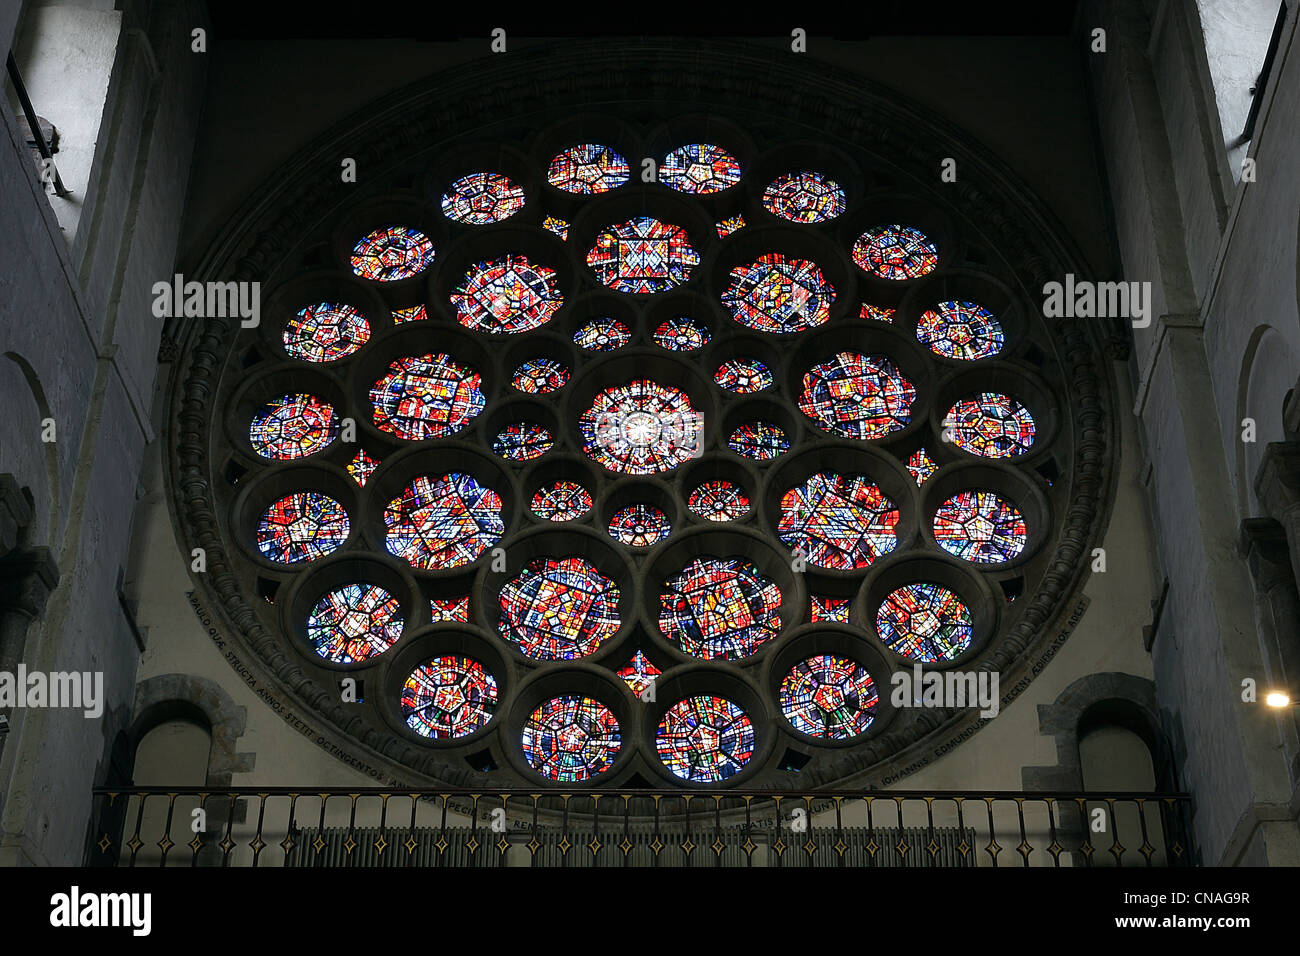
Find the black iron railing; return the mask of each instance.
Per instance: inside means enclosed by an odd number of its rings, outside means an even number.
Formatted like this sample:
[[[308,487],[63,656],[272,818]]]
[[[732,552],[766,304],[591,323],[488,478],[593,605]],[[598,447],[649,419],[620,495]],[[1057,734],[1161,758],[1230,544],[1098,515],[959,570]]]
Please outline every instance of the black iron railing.
[[[769,791],[684,792],[591,790],[579,792],[249,788],[202,790],[150,787],[94,790],[96,822],[86,864],[97,866],[206,866],[361,867],[384,866],[802,866],[1193,866],[1189,834],[1191,802],[1187,794],[868,791],[773,792]]]

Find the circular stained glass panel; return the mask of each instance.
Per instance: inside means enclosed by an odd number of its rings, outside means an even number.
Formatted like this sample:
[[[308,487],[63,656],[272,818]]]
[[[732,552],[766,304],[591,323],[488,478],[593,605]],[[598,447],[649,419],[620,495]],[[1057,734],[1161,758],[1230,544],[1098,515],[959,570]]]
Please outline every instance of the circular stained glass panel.
[[[693,560],[679,573],[668,579],[660,596],[659,630],[667,639],[676,643],[684,653],[702,659],[736,659],[750,656],[780,631],[781,590],[775,582],[761,573],[755,565],[742,559],[702,557]]]
[[[566,385],[570,376],[569,369],[560,361],[548,358],[539,358],[525,361],[517,367],[512,377],[512,384],[515,389],[528,394],[544,394],[557,391]]]
[[[701,259],[682,227],[666,223],[652,217],[644,216],[606,227],[598,233],[585,261],[602,284],[619,292],[646,294],[661,292],[686,282]]]
[[[578,519],[591,510],[593,503],[591,494],[579,483],[567,480],[559,480],[542,487],[533,495],[529,509],[538,517],[555,522],[565,522]]]
[[[278,461],[297,460],[311,455],[325,448],[336,438],[338,431],[338,418],[332,406],[310,394],[286,394],[266,404],[254,417],[248,435],[253,449],[260,457]]]
[[[547,700],[529,716],[523,727],[521,745],[526,761],[540,775],[559,782],[580,782],[605,772],[614,762],[620,750],[620,727],[614,714],[607,706],[592,698],[580,696],[564,696]]]
[[[412,278],[428,268],[435,256],[432,241],[419,230],[403,225],[394,225],[376,229],[357,242],[350,257],[351,271],[363,278],[380,282],[390,282]]]
[[[688,498],[688,507],[694,514],[711,521],[721,522],[736,520],[742,517],[749,511],[751,504],[749,496],[735,483],[722,479],[705,481],[693,489]]]
[[[852,257],[857,265],[865,271],[884,279],[899,281],[922,277],[933,271],[938,265],[938,250],[934,243],[919,229],[902,225],[886,225],[873,228],[862,234],[853,246]]]
[[[497,259],[481,262],[467,270],[464,277],[451,294],[450,301],[460,323],[467,328],[492,334],[517,334],[540,327],[550,320],[563,304],[563,297],[555,280],[555,270],[533,263],[524,255],[509,254]]]
[[[861,665],[850,659],[829,655],[817,655],[801,661],[792,668],[782,681],[779,691],[781,711],[795,730],[806,735],[834,740],[846,740],[866,732],[874,721],[879,703],[879,697],[873,680]]]
[[[775,459],[789,450],[790,443],[783,429],[773,423],[761,421],[755,421],[743,424],[736,428],[728,438],[728,447],[741,456],[755,460],[764,461]]]
[[[570,660],[589,656],[617,632],[620,625],[619,608],[620,591],[616,584],[592,565],[577,556],[560,559],[536,558],[502,587],[499,598],[500,614],[497,628],[502,637],[516,645],[525,657],[541,661]]]
[[[369,393],[375,425],[381,430],[400,438],[413,441],[445,437],[462,430],[486,405],[479,373],[443,352],[399,358],[390,364],[388,373],[374,384]]]
[[[506,528],[502,516],[502,499],[496,491],[478,482],[472,475],[452,471],[435,479],[422,475],[405,488],[402,495],[389,502],[384,512],[387,550],[419,570],[434,570],[464,566],[478,559],[486,549],[496,544]]]
[[[900,510],[876,485],[863,476],[847,476],[831,472],[818,472],[785,493],[781,500],[778,533],[784,543],[810,563],[819,567],[843,571],[864,568],[897,546],[896,527],[900,518]]]
[[[389,649],[402,636],[403,620],[399,600],[379,585],[352,583],[331,590],[316,602],[307,618],[307,639],[315,653],[334,664],[363,664]]]
[[[700,414],[694,410],[686,393],[674,387],[660,385],[648,380],[636,380],[626,385],[608,388],[597,394],[591,405],[578,421],[584,452],[609,470],[626,474],[645,475],[672,469],[696,456],[704,423]]]
[[[690,351],[701,347],[710,341],[710,334],[708,328],[698,321],[688,317],[677,317],[661,323],[656,330],[653,337],[655,344],[662,348],[672,351]]]
[[[616,540],[631,547],[648,547],[668,537],[671,532],[671,525],[666,514],[659,509],[647,504],[635,504],[621,509],[612,516],[609,526],[609,534]]]
[[[846,198],[843,188],[823,174],[810,171],[803,171],[779,176],[765,188],[762,198],[763,206],[774,215],[794,223],[822,223],[838,217],[846,209]]]
[[[453,182],[442,197],[441,206],[444,215],[456,222],[471,225],[484,225],[503,221],[520,211],[525,205],[524,190],[503,174],[488,172],[475,172],[462,177]]]
[[[490,722],[498,707],[500,693],[496,678],[478,661],[465,656],[443,656],[426,662],[412,672],[404,683],[401,696],[401,713],[408,727],[422,736],[438,740],[461,738],[477,732]]]
[[[287,323],[282,338],[286,353],[292,358],[315,363],[326,363],[339,360],[357,351],[370,339],[370,324],[356,308],[342,303],[322,302],[302,309]]]
[[[612,148],[598,144],[580,144],[565,149],[553,158],[548,169],[547,180],[553,186],[563,191],[578,195],[593,195],[609,191],[625,184],[630,177],[630,169],[626,159]]]
[[[1027,528],[1025,520],[1013,503],[991,491],[981,490],[961,491],[947,500],[937,509],[933,521],[934,538],[940,547],[959,558],[976,563],[1000,563],[1012,560],[1024,550],[1027,542]]]
[[[735,358],[724,361],[714,373],[714,382],[725,390],[740,394],[748,394],[764,390],[772,386],[774,381],[772,373],[764,363],[755,359],[741,358]]]
[[[919,582],[906,585],[891,592],[880,605],[876,615],[876,629],[882,641],[892,650],[910,660],[922,663],[939,663],[953,660],[969,649],[973,638],[972,617],[968,607],[950,590],[936,583]]]
[[[314,560],[331,553],[343,545],[350,531],[349,515],[338,501],[322,493],[304,491],[289,494],[272,503],[262,515],[256,529],[256,541],[259,552],[270,561],[278,563],[294,563]]]
[[[828,320],[836,291],[820,268],[810,260],[788,257],[780,253],[769,253],[750,263],[731,269],[729,287],[721,296],[722,303],[739,323],[759,331],[777,334],[788,334],[802,331],[822,324]]]
[[[990,357],[1000,352],[1005,344],[1005,335],[1001,325],[991,311],[975,303],[962,301],[939,302],[936,307],[923,313],[918,322],[916,333],[918,340],[936,354],[947,358],[972,361]]]
[[[695,696],[679,701],[666,711],[656,732],[656,749],[660,759],[670,772],[681,779],[701,783],[715,783],[727,779],[742,770],[755,753],[755,735],[752,721],[739,706],[723,698],[712,696]]]
[[[965,452],[987,458],[1008,458],[1024,454],[1029,451],[1035,440],[1036,425],[1030,411],[1013,397],[998,392],[981,392],[955,403],[944,418],[945,436]]]
[[[739,182],[742,173],[739,161],[722,147],[709,144],[688,144],[668,152],[658,171],[660,182],[680,192],[698,195],[712,194],[725,190]]]
[[[917,396],[916,387],[886,356],[844,351],[810,369],[803,377],[799,408],[825,430],[851,439],[866,440],[881,438],[906,426],[911,417],[911,407]]]
[[[493,451],[504,459],[512,461],[529,461],[541,457],[554,446],[554,440],[549,430],[538,424],[530,422],[516,422],[508,425],[501,430],[493,440]]]

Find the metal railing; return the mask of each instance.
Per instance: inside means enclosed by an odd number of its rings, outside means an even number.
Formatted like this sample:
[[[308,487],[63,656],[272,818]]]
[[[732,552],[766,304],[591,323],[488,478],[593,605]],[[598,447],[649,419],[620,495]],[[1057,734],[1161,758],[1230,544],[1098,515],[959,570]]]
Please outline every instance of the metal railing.
[[[327,867],[424,866],[483,867],[514,866],[881,866],[1194,866],[1190,834],[1191,798],[1186,794],[1135,793],[851,791],[778,792],[764,791],[687,792],[638,790],[529,791],[243,788],[213,790],[149,787],[94,789],[95,825],[85,863],[92,866],[240,866]]]

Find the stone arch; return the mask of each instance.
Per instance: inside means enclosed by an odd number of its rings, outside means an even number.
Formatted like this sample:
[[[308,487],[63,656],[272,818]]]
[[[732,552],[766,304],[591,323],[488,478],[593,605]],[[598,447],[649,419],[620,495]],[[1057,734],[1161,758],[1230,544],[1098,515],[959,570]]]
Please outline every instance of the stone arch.
[[[1145,743],[1150,753],[1158,789],[1174,789],[1173,749],[1163,729],[1153,680],[1117,672],[1105,672],[1082,677],[1072,683],[1051,704],[1038,706],[1040,733],[1055,738],[1058,761],[1056,766],[1025,767],[1021,773],[1025,790],[1083,790],[1083,778],[1080,741],[1090,731],[1110,726],[1132,731]]]
[[[251,771],[255,761],[255,754],[237,752],[237,744],[246,729],[247,710],[232,699],[219,684],[207,678],[186,674],[167,674],[148,679],[137,685],[132,724],[126,732],[128,750],[132,762],[137,747],[148,732],[168,721],[185,719],[206,729],[211,737],[206,783],[209,788],[230,787],[234,773]]]
[[[1236,479],[1239,513],[1243,519],[1255,516],[1260,511],[1254,488],[1255,477],[1267,443],[1285,440],[1283,409],[1288,392],[1293,387],[1300,372],[1300,359],[1287,336],[1272,325],[1260,324],[1252,332],[1243,355],[1238,380],[1235,421],[1231,423],[1229,434],[1237,445],[1236,460]],[[1240,442],[1241,422],[1249,416],[1256,422],[1256,442]]]
[[[47,506],[42,517],[40,508],[36,509],[32,526],[28,530],[28,545],[52,545],[59,530],[60,500],[60,478],[56,443],[44,443],[43,452],[45,476],[43,481],[48,497]],[[41,420],[54,417],[48,400],[38,374],[31,363],[18,353],[10,351],[4,353],[3,357],[13,363],[18,369],[26,385]],[[39,489],[32,489],[32,493],[38,502],[42,494]]]

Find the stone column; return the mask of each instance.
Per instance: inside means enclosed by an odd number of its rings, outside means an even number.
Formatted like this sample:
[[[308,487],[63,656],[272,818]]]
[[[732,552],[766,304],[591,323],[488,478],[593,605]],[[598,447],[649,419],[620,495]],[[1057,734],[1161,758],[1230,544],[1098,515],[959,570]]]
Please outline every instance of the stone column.
[[[41,548],[22,552],[11,552],[0,559],[0,672],[14,673],[23,656],[27,633],[31,622],[40,616],[50,595],[56,586],[59,578],[58,568],[47,548]],[[4,728],[6,732],[0,735],[0,761],[2,761],[6,740],[11,727],[6,723]],[[8,719],[12,708],[0,706],[0,715]]]
[[[1296,586],[1300,590],[1300,440],[1268,443],[1254,482],[1256,496],[1267,515],[1277,521],[1284,531]]]

